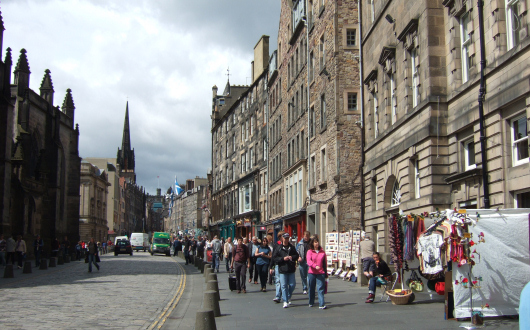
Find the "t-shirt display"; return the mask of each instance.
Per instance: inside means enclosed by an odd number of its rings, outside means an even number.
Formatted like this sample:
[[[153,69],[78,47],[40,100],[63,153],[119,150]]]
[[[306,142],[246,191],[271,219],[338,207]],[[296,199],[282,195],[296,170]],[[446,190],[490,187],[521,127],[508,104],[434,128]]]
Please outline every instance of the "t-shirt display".
[[[441,250],[440,250],[444,243],[443,237],[439,234],[433,233],[433,234],[421,236],[418,241],[417,246],[417,251],[418,255],[422,257],[422,261],[423,271],[421,271],[425,274],[436,274],[443,271],[441,256]]]

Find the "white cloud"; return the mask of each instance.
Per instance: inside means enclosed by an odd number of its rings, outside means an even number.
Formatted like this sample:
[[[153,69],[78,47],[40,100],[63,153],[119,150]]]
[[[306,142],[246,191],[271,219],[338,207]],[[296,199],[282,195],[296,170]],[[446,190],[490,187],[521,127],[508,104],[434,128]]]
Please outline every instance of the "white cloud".
[[[254,46],[263,33],[271,36],[271,52],[275,48],[279,15],[279,1],[226,0],[217,2],[208,0],[182,1],[145,0],[114,1],[63,0],[3,0],[1,6],[5,26],[4,47],[12,47],[15,64],[21,47],[26,49],[32,73],[30,88],[38,90],[46,67],[51,70],[56,95],[55,100],[56,105],[62,104],[66,89],[71,87],[76,107],[76,121],[80,126],[80,153],[82,157],[114,157],[121,144],[125,104],[129,101],[132,146],[135,150],[138,183],[145,186],[148,192],[155,193],[158,175],[163,189],[171,185],[176,174],[182,182],[187,178],[204,177],[211,164],[211,119],[211,88],[215,83],[221,91],[226,83],[226,68],[230,66],[230,81],[235,84],[247,84],[249,79]]]

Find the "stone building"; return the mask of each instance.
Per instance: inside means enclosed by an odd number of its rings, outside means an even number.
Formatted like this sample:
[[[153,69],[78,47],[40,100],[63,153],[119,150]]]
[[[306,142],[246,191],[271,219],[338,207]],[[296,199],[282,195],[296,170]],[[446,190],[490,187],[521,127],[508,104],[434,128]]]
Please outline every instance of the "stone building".
[[[84,160],[81,162],[80,193],[79,224],[79,232],[80,240],[87,242],[93,237],[98,242],[106,241],[109,229],[107,214],[108,206],[108,192],[111,185],[108,181],[108,176],[106,171]]]
[[[305,229],[324,237],[326,232],[356,229],[361,227],[361,129],[357,124],[361,119],[360,104],[358,100],[360,84],[358,34],[358,13],[356,1],[303,0],[295,1],[282,0],[278,38],[278,49],[273,54],[269,68],[268,90],[270,106],[268,125],[269,129],[269,221],[276,231],[283,229],[299,239]]]
[[[266,208],[266,200],[257,194],[260,192],[260,177],[266,176],[267,144],[267,85],[269,54],[269,36],[262,36],[254,48],[254,59],[251,70],[252,74],[252,84],[248,86],[234,86],[228,81],[222,94],[218,95],[218,90],[215,85],[212,89],[212,164],[211,221],[209,231],[218,232],[222,237],[249,236],[256,235],[260,223],[263,219],[260,208]]]
[[[168,224],[164,223],[166,218],[167,220],[168,204],[166,196],[161,194],[161,189],[157,187],[157,195],[146,195],[146,213],[145,218],[146,220],[142,232],[148,233],[164,231],[170,232]]]
[[[83,160],[92,164],[102,170],[105,169],[108,179],[109,187],[107,197],[107,220],[109,229],[108,234],[110,236],[117,236],[120,226],[120,216],[121,210],[120,195],[119,174],[117,170],[117,165],[116,158],[99,158],[83,157]]]
[[[388,219],[401,211],[407,214],[449,208],[528,207],[530,200],[530,176],[528,160],[528,124],[530,100],[530,88],[528,84],[530,47],[528,8],[528,0],[502,1],[486,1],[482,10],[476,2],[455,0],[433,1],[373,1],[362,7],[362,47],[364,92],[365,162],[364,166],[365,204],[365,227],[377,241],[378,249],[385,252],[388,245]],[[484,76],[485,94],[481,97],[481,60],[485,61]],[[483,12],[484,34],[481,44],[479,11]],[[483,102],[483,117],[480,113],[479,97]],[[485,59],[481,59],[481,46],[484,46]],[[481,125],[486,129],[481,134]]]
[[[178,234],[182,233],[190,235],[201,235],[208,230],[208,221],[203,222],[204,200],[208,190],[208,182],[206,178],[201,178],[197,176],[195,179],[187,179],[185,186],[185,190],[180,195],[172,194],[172,202],[169,203],[170,210],[165,230],[173,234]]]
[[[79,200],[80,160],[78,152],[79,129],[74,123],[75,107],[70,89],[68,89],[61,108],[54,105],[54,90],[50,71],[46,70],[38,93],[30,89],[29,84],[31,72],[25,48],[21,50],[14,72],[14,80],[11,84],[11,72],[12,66],[11,51],[8,47],[5,59],[1,61],[0,88],[4,96],[0,102],[0,218],[0,232],[6,235],[22,235],[27,242],[31,242],[37,234],[42,236],[47,251],[53,239],[68,236],[71,242],[79,239]],[[0,47],[3,47],[3,23],[0,17]]]

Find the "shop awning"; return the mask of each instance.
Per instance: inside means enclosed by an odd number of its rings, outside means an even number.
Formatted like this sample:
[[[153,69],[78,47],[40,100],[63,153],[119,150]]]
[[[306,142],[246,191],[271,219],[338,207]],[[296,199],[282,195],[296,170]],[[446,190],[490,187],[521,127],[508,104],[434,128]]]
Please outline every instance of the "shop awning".
[[[306,213],[306,209],[300,209],[300,210],[293,212],[284,216],[285,217],[280,218],[280,220],[285,221],[298,217]]]

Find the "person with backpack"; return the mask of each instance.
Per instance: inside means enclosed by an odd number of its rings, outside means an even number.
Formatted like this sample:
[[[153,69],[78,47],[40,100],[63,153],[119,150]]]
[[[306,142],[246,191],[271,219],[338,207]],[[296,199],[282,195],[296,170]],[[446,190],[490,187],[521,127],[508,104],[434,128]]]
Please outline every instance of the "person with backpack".
[[[303,294],[307,294],[308,286],[307,287],[308,267],[306,256],[307,252],[309,248],[310,238],[310,234],[309,230],[304,232],[304,237],[298,242],[297,247],[297,251],[299,255],[299,260],[298,258],[299,265],[299,269],[302,285],[303,290]]]
[[[218,239],[217,235],[215,235],[213,240],[212,241],[212,268],[214,271],[214,273],[216,269],[218,274],[219,272],[219,265],[220,261],[219,260],[219,256],[221,252],[222,245],[220,240]]]
[[[299,255],[294,246],[289,242],[290,235],[287,233],[282,234],[283,242],[279,247],[275,249],[273,257],[276,264],[277,264],[280,275],[280,280],[282,291],[282,296],[284,303],[282,308],[288,308],[292,304],[291,299],[292,294],[296,286],[296,281],[295,277],[296,265]]]

